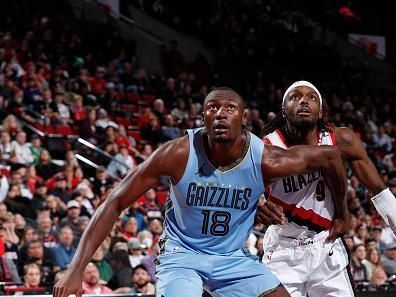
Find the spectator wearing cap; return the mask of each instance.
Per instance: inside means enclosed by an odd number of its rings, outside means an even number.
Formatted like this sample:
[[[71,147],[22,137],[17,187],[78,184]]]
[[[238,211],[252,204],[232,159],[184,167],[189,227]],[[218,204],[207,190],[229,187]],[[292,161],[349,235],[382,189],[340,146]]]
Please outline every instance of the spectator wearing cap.
[[[86,294],[92,294],[96,295],[107,294],[111,294],[113,291],[109,288],[106,286],[100,283],[100,276],[99,271],[97,267],[94,263],[88,263],[83,273],[83,281],[82,285],[83,291]]]
[[[92,183],[93,187],[93,190],[95,194],[100,195],[106,191],[106,186],[113,184],[113,179],[109,177],[106,168],[102,166],[99,166],[96,170],[96,172],[94,180]]]
[[[78,237],[79,235],[78,225],[78,221],[81,211],[81,207],[80,203],[75,200],[70,200],[67,204],[67,210],[66,217],[61,220],[60,223],[60,227],[68,225],[72,228],[74,234],[74,238]]]
[[[67,204],[71,199],[71,195],[67,190],[67,181],[65,175],[62,173],[60,173],[54,176],[54,188],[48,193],[50,194],[59,197],[63,202]]]
[[[140,241],[138,238],[131,238],[128,240],[128,244],[129,260],[132,268],[133,268],[140,264],[141,264],[141,262],[145,256],[143,253],[143,250],[145,247]]]
[[[138,265],[133,269],[132,274],[132,282],[133,286],[130,292],[131,293],[153,294],[156,292],[155,287],[150,281],[150,275],[147,269],[144,265]]]
[[[68,225],[64,225],[66,226],[61,227],[59,234],[59,242],[56,247],[53,248],[54,261],[56,266],[55,270],[59,270],[67,268],[73,257],[77,249],[72,245],[74,237],[72,228]]]
[[[375,239],[376,244],[376,248],[378,248],[379,249],[381,254],[383,254],[385,245],[381,242],[381,238],[382,228],[380,225],[374,225],[371,229],[371,233],[370,231],[371,237],[374,241]]]
[[[75,235],[74,244],[72,245],[77,246],[80,240],[83,233],[88,225],[89,221],[90,220],[88,216],[83,215],[83,216],[78,217],[77,224],[77,232]]]
[[[396,241],[392,241],[394,242],[389,243],[386,245],[384,254],[382,258],[383,264],[384,269],[388,276],[390,276],[396,274]]]
[[[45,202],[47,195],[48,188],[47,187],[43,181],[37,181],[35,184],[35,190],[34,192],[32,201],[31,206],[35,214],[36,214],[39,208],[43,202]]]
[[[45,180],[47,180],[53,176],[57,173],[61,171],[61,167],[52,162],[52,159],[50,154],[48,150],[44,149],[43,149],[40,154],[39,161],[37,165],[36,166],[36,170],[37,174]]]

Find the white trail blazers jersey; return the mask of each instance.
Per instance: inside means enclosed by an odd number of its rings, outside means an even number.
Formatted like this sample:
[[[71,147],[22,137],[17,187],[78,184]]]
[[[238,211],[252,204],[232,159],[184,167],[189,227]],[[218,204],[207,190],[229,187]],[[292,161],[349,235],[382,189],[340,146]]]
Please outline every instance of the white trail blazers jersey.
[[[329,190],[323,178],[321,169],[310,173],[291,176],[277,180],[266,189],[270,201],[283,207],[288,222],[283,225],[271,226],[277,231],[278,235],[291,238],[302,239],[309,238],[322,231],[330,230],[334,213],[334,204]],[[286,149],[289,147],[281,131],[279,129],[262,138],[265,143],[275,145]],[[328,132],[322,132],[318,134],[318,145],[336,145],[333,131]]]

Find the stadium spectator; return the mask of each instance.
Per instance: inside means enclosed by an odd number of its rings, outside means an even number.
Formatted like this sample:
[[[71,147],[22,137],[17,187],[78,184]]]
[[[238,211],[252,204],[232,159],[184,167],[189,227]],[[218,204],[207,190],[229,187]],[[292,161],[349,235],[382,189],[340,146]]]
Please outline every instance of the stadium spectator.
[[[390,276],[396,274],[396,242],[391,242],[386,246],[384,254],[382,258],[383,266],[384,269],[388,276]]]
[[[98,268],[93,263],[89,263],[86,267],[83,273],[83,285],[82,283],[83,290],[85,294],[93,294],[98,295],[105,294],[109,294],[113,292],[111,289],[100,283],[100,277]]]
[[[59,234],[59,243],[53,249],[54,261],[55,267],[55,271],[58,271],[62,269],[65,269],[70,262],[76,250],[76,248],[72,245],[73,241],[73,229],[68,225],[64,225],[66,226],[61,227]]]
[[[105,258],[105,248],[103,243],[97,250],[93,256],[91,262],[94,263],[97,267],[99,271],[100,279],[106,282],[108,282],[111,278],[113,276],[113,272],[111,267],[107,260]]]
[[[360,283],[358,282],[368,281],[367,270],[367,269],[363,262],[366,257],[366,249],[364,245],[365,244],[357,244],[352,248],[352,252],[351,267],[353,279],[355,282]]]

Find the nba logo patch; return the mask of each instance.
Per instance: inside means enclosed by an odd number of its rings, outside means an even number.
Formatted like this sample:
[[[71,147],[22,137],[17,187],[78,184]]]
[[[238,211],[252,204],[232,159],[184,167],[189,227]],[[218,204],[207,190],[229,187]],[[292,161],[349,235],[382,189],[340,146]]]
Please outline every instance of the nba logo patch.
[[[179,252],[179,248],[180,249],[178,246],[173,248],[173,252],[175,253]]]
[[[271,249],[267,254],[267,260],[270,261],[272,257],[273,252]]]

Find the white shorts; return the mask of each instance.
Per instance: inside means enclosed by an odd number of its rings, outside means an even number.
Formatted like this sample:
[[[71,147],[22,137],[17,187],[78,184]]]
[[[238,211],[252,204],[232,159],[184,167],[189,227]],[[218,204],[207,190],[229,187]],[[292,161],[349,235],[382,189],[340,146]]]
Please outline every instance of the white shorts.
[[[300,297],[304,296],[317,297],[347,297],[356,296],[352,279],[349,270],[349,255],[342,239],[338,238],[332,243],[324,243],[329,233],[326,231],[322,232],[312,238],[303,240],[290,239],[283,237],[279,237],[277,233],[270,227],[267,231],[264,238],[264,252],[263,261],[279,279],[286,288],[292,297]]]

